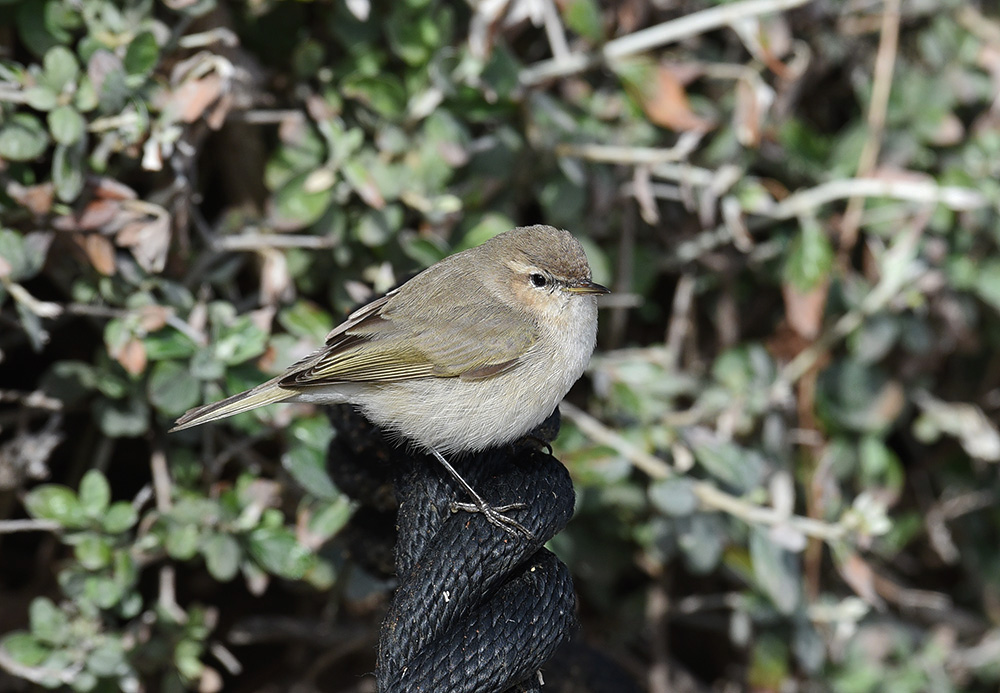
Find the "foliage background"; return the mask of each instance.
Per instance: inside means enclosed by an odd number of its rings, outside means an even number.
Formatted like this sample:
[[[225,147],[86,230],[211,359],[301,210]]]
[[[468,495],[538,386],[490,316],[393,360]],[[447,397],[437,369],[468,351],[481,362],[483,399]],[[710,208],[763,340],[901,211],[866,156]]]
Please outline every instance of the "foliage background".
[[[382,1],[6,0],[0,4],[0,573],[0,690],[68,686],[76,690],[369,690],[376,629],[391,588],[348,561],[337,537],[353,510],[323,470],[330,431],[321,411],[276,407],[206,429],[165,437],[172,420],[188,407],[253,384],[309,351],[351,306],[389,288],[407,274],[517,224],[543,222],[571,229],[584,240],[598,279],[616,289],[602,310],[599,351],[568,402],[556,451],[578,484],[578,514],[552,546],[574,572],[585,639],[619,661],[647,690],[994,691],[1000,674],[1000,517],[996,508],[1000,397],[1000,193],[1000,17],[994,4],[974,1],[640,0]]]

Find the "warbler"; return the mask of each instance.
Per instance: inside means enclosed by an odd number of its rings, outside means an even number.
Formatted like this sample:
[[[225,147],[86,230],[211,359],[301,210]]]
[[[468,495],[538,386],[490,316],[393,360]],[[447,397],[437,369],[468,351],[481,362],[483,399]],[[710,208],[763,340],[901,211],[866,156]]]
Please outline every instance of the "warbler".
[[[477,246],[445,258],[385,295],[360,308],[327,335],[324,346],[265,383],[222,400],[190,410],[176,421],[173,432],[281,401],[323,404],[350,403],[372,422],[390,434],[432,454],[459,483],[474,503],[454,503],[456,509],[481,512],[495,525],[531,534],[503,512],[519,505],[489,506],[444,457],[478,451],[519,440],[548,417],[586,368],[595,346],[597,330],[597,296],[610,290],[592,281],[591,269],[582,245],[569,232],[544,225],[516,227]]]

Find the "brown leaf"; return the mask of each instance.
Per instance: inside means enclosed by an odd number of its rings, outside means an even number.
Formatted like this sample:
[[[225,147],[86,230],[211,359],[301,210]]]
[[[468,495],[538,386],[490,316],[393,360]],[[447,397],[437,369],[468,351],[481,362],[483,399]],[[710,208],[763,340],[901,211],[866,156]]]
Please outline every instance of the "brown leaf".
[[[194,79],[183,82],[168,95],[163,109],[168,111],[180,120],[187,123],[192,123],[199,119],[211,105],[215,103],[222,94],[223,81],[219,74],[212,72],[199,79]]]
[[[13,270],[12,265],[2,256],[0,256],[0,278],[8,278]]]
[[[139,309],[139,326],[147,333],[154,332],[165,326],[166,322],[172,311],[167,307],[160,305],[148,305]]]
[[[206,124],[213,130],[219,130],[225,122],[226,117],[231,109],[234,102],[234,97],[232,91],[227,91],[221,96],[205,117]]]
[[[107,177],[99,177],[93,183],[93,190],[96,197],[112,200],[118,200],[135,199],[139,196],[132,188],[114,179]]]
[[[799,335],[809,341],[813,341],[818,337],[823,321],[825,306],[829,288],[829,280],[821,282],[814,288],[804,293],[790,284],[783,284],[782,293],[784,299],[786,319],[791,328]]]
[[[156,274],[162,271],[165,265],[170,242],[170,219],[166,213],[158,216],[143,219],[125,224],[114,238],[119,246],[129,248],[139,265],[148,272]]]
[[[761,138],[760,128],[767,105],[762,103],[762,96],[749,79],[738,79],[736,87],[736,101],[733,118],[735,132],[738,140],[744,147],[755,148],[759,146]]]
[[[856,553],[851,552],[844,559],[836,561],[838,571],[847,583],[856,594],[871,605],[880,609],[884,607],[884,602],[879,595],[876,588],[876,576],[870,565]]]
[[[54,197],[54,185],[49,182],[28,186],[24,186],[12,180],[7,186],[6,192],[14,201],[23,206],[36,215],[44,215],[50,213]]]
[[[123,344],[123,346],[114,353],[110,354],[127,372],[133,375],[138,375],[144,372],[147,364],[147,354],[143,342],[138,338],[134,336]]]
[[[295,289],[288,267],[285,253],[272,248],[267,248],[260,251],[263,260],[261,271],[261,299],[265,306],[273,306],[291,300],[294,296]]]
[[[53,227],[61,231],[93,231],[102,229],[120,212],[120,202],[115,200],[97,199],[90,202],[80,211],[71,215],[65,215],[55,218],[52,223]]]
[[[654,82],[642,89],[641,104],[647,116],[653,123],[675,131],[692,131],[705,132],[713,128],[714,124],[694,113],[691,107],[682,82],[669,66],[661,65],[656,68]]]
[[[116,271],[115,248],[108,238],[99,234],[90,233],[88,234],[76,234],[73,239],[83,251],[88,260],[99,273],[106,276],[113,276]]]

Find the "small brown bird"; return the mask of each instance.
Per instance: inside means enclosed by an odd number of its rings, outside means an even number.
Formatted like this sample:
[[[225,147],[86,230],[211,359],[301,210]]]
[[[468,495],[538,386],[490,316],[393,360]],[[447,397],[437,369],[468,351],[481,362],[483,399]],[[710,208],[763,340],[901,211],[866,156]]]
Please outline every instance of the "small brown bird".
[[[279,401],[352,404],[376,425],[434,455],[472,498],[473,504],[454,504],[459,509],[482,512],[494,525],[528,531],[502,512],[516,506],[490,507],[447,461],[443,455],[479,451],[518,440],[537,426],[552,412],[584,370],[595,346],[597,325],[596,296],[609,290],[593,282],[587,257],[580,243],[569,232],[542,225],[515,228],[475,247],[443,259],[394,290],[352,313],[346,321],[330,332],[323,347],[273,379],[247,391],[189,411],[176,422],[173,432]]]

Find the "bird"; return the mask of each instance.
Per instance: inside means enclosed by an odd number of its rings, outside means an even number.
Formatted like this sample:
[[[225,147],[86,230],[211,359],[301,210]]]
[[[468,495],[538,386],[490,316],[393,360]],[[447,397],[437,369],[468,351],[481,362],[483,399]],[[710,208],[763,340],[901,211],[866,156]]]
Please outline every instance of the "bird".
[[[446,458],[497,448],[523,438],[552,413],[588,365],[597,340],[597,296],[610,291],[592,280],[591,267],[581,243],[570,232],[542,224],[513,228],[478,245],[440,260],[385,295],[356,310],[328,334],[322,347],[266,382],[230,397],[187,411],[170,431],[182,430],[277,402],[308,402],[322,405],[348,403],[392,438],[432,454],[471,499],[473,503],[453,503],[453,508],[483,513],[489,522],[510,531],[530,532],[504,513],[522,505],[489,506]]]

